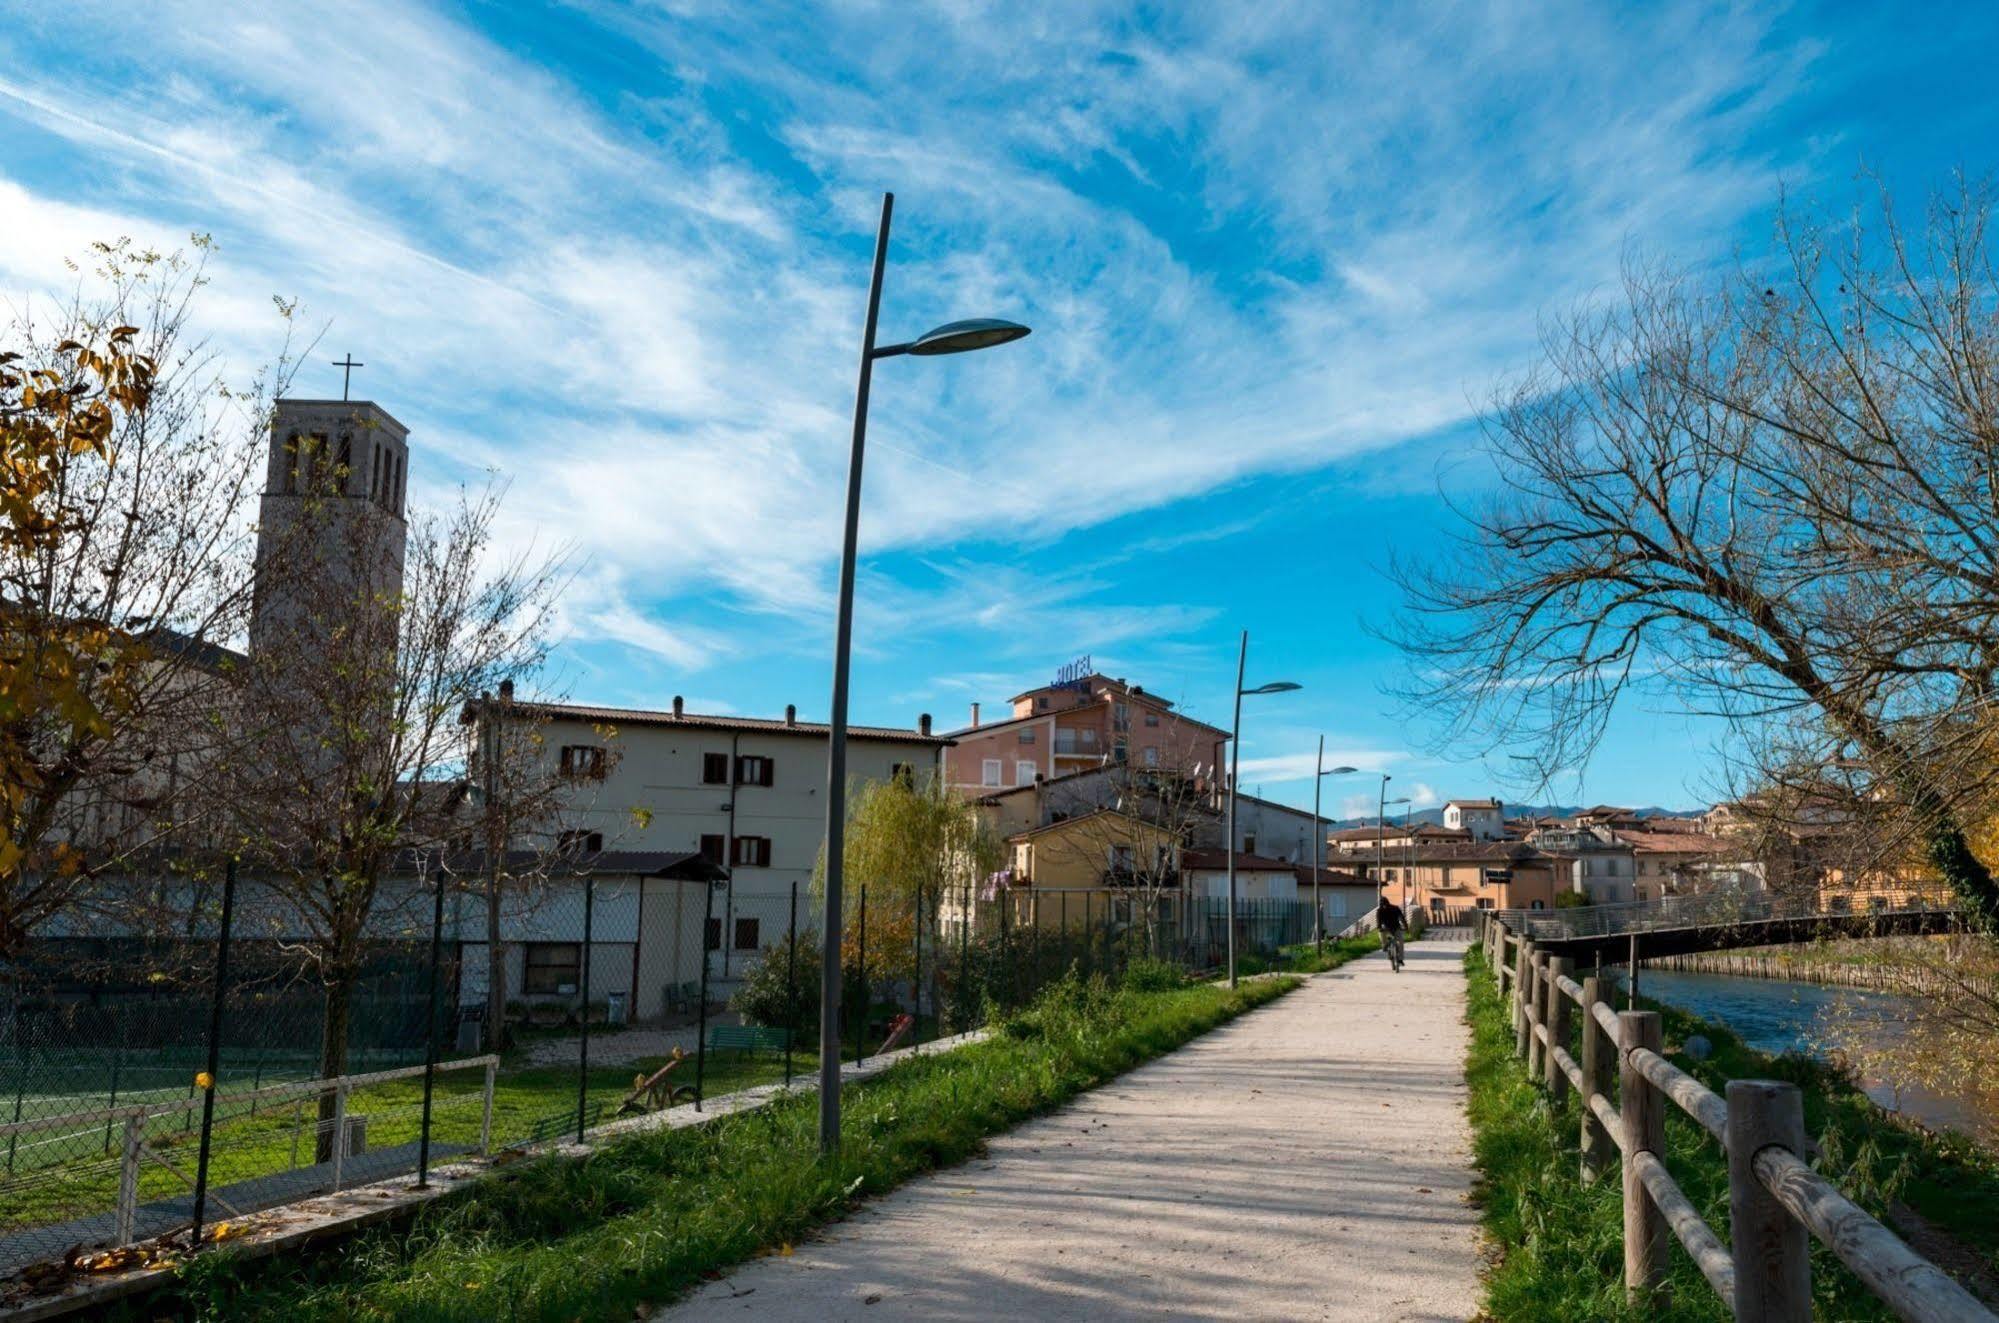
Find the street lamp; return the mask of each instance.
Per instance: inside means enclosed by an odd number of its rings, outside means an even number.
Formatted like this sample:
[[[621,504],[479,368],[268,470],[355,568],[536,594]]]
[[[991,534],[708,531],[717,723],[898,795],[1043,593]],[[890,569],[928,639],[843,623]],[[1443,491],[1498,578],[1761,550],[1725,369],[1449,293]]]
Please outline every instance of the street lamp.
[[[859,372],[850,457],[836,619],[836,639],[830,716],[824,914],[819,1060],[821,1153],[836,1151],[840,1136],[840,971],[848,687],[858,530],[866,426],[873,364],[876,359],[902,355],[935,356],[987,348],[1027,336],[1029,327],[992,318],[950,322],[911,341],[876,347],[876,335],[893,206],[893,194],[884,194],[874,255]]]
[[[1237,987],[1236,946],[1236,788],[1239,775],[1241,707],[1243,697],[1294,691],[1302,688],[1298,683],[1286,681],[1275,681],[1250,689],[1243,688],[1248,634],[1244,629],[1241,638],[1231,743],[1231,767],[1228,790],[1227,813],[1227,880],[1228,898],[1227,951],[1229,987]]]
[[[1323,950],[1322,911],[1320,888],[1324,835],[1321,820],[1321,787],[1326,776],[1354,774],[1360,769],[1345,765],[1329,769],[1323,766],[1324,737],[1321,733],[1318,744],[1317,769],[1314,784],[1314,831],[1313,876],[1314,936],[1315,950]]]
[[[1409,803],[1409,797],[1400,797],[1389,799],[1385,797],[1386,782],[1393,778],[1383,773],[1382,796],[1379,802],[1377,822],[1377,882],[1383,896],[1385,897],[1385,830],[1386,824],[1385,811],[1388,806]]]

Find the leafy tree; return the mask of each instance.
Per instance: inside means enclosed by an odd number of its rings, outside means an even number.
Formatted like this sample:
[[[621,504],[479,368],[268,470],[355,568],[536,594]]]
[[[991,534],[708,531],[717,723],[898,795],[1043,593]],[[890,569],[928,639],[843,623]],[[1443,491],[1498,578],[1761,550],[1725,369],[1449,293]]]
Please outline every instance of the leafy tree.
[[[14,955],[45,921],[101,894],[96,879],[176,846],[219,845],[210,799],[192,791],[223,739],[226,673],[238,658],[224,646],[241,633],[249,602],[247,530],[238,513],[255,484],[269,398],[285,379],[288,358],[243,391],[227,387],[209,350],[187,333],[208,241],[197,235],[193,254],[164,254],[123,241],[93,245],[95,265],[72,299],[43,325],[31,304],[0,339],[0,819],[0,955]]]

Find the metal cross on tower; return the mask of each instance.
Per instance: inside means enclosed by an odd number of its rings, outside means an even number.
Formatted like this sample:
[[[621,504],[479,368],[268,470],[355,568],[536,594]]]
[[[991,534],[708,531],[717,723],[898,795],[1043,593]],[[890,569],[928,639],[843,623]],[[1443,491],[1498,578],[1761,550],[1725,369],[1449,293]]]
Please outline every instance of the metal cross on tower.
[[[343,401],[347,401],[349,397],[349,389],[351,381],[351,372],[354,368],[366,366],[353,360],[349,351],[343,360],[332,361],[334,366],[339,366],[343,368]]]

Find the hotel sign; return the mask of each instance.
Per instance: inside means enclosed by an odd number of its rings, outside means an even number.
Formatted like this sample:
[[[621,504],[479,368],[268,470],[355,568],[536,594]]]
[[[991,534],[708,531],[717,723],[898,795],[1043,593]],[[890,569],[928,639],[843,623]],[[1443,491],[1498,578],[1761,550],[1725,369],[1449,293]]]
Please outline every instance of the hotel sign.
[[[1083,690],[1087,688],[1087,678],[1095,672],[1090,655],[1084,655],[1058,669],[1053,682],[1053,687]]]

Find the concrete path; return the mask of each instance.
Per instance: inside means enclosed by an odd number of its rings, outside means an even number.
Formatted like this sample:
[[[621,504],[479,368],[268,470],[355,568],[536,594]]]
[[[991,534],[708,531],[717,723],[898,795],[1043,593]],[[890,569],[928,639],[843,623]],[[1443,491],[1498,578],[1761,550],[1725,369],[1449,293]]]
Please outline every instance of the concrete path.
[[[707,1286],[658,1318],[676,1320],[1115,1320],[1119,1319],[1464,1320],[1476,1313],[1479,1260],[1464,1102],[1463,941],[1429,940],[1411,945],[1406,970],[1397,976],[1379,955],[1355,962],[991,1142],[989,1156],[906,1185],[785,1256],[764,1257]]]

